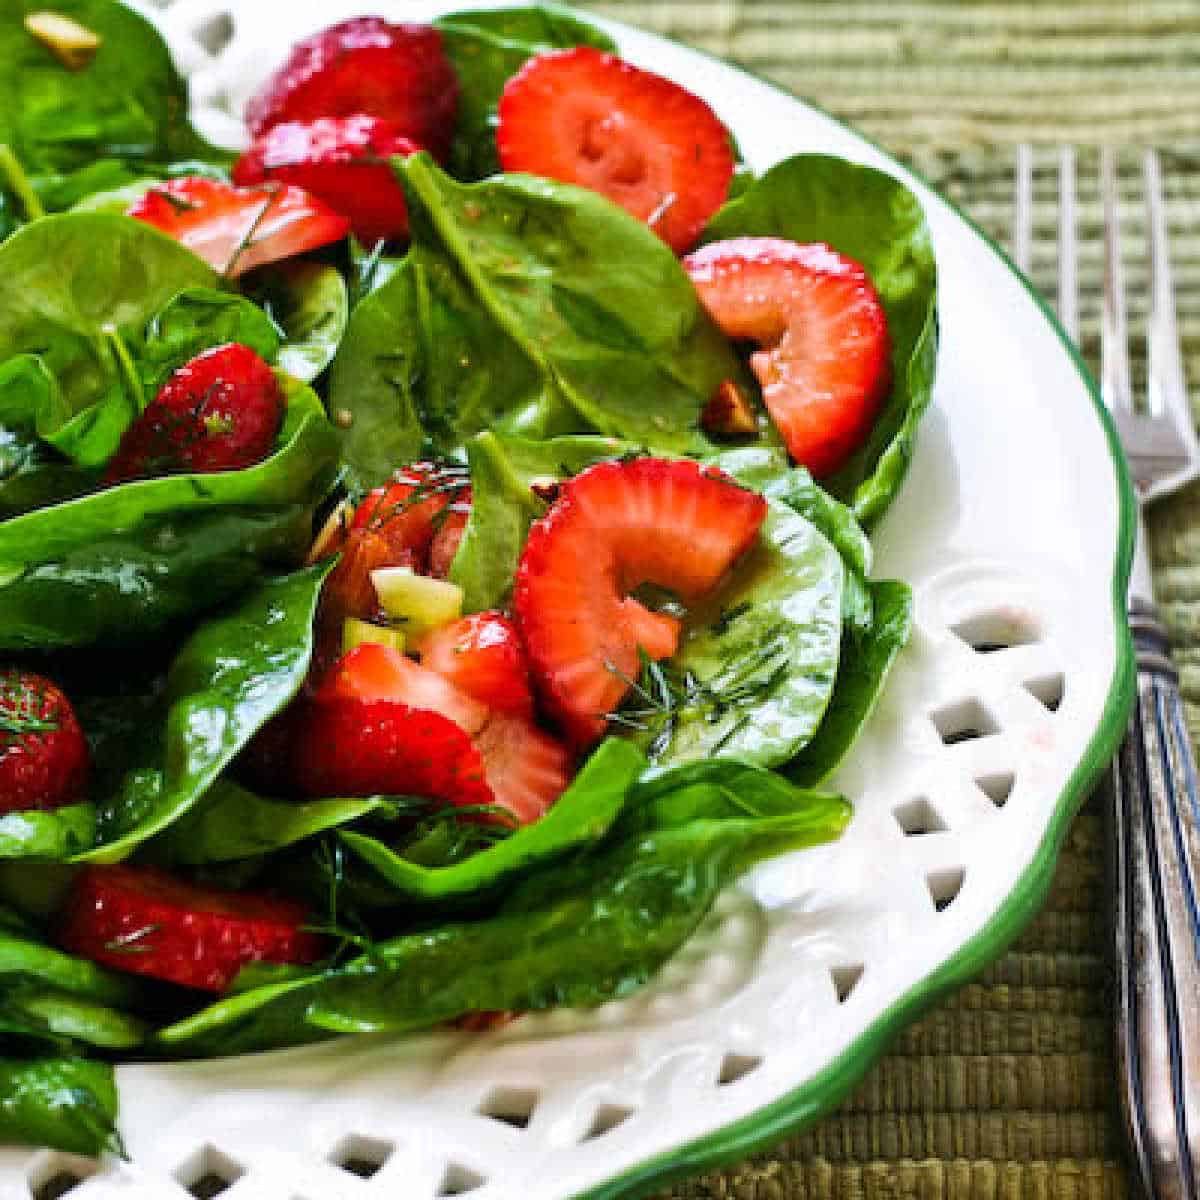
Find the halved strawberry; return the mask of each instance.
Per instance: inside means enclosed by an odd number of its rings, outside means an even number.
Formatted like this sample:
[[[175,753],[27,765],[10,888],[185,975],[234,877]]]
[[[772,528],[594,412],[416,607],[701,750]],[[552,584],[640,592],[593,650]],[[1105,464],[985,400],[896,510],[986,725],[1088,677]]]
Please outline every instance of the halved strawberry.
[[[592,48],[582,47],[532,57],[507,84],[499,101],[497,147],[504,171],[526,172],[587,187],[603,194],[646,223],[678,253],[688,249],[727,196],[735,168],[728,131],[705,102],[673,82]]]
[[[674,618],[650,611],[629,593],[648,582],[670,590],[688,603],[714,589],[753,542],[766,515],[766,501],[717,472],[691,462],[646,458],[597,464],[566,483],[548,513],[533,526],[517,572],[514,608],[528,653],[534,682],[551,712],[577,747],[589,745],[603,734],[606,716],[617,708],[640,667],[639,647],[656,660],[675,652],[681,626]]]
[[[184,176],[153,187],[127,209],[127,215],[153,225],[191,250],[221,274],[234,278],[256,267],[298,255],[346,237],[351,223],[323,201],[299,188],[275,183],[243,188],[201,176]]]
[[[707,245],[683,261],[709,314],[729,338],[754,340],[762,348],[751,357],[751,365],[762,386],[765,403],[793,458],[820,478],[835,472],[866,438],[890,384],[890,347],[886,317],[878,296],[863,267],[822,243],[801,244],[773,238],[742,238]]]
[[[49,680],[25,670],[0,670],[0,813],[39,809],[48,810],[86,801],[90,766],[89,749],[73,709],[63,692]]]
[[[543,816],[567,787],[573,774],[574,758],[563,744],[520,716],[496,714],[474,739],[484,761],[486,779],[494,795],[494,803],[508,810],[520,824],[528,824]]]
[[[469,615],[426,634],[416,646],[423,666],[448,680],[458,689],[497,713],[509,713],[532,719],[533,711],[526,654],[515,624],[500,612],[489,611]]]
[[[429,562],[429,574],[436,579],[448,579],[463,538],[471,509],[471,493],[468,489],[450,505],[438,524],[436,532],[430,547]]]
[[[284,416],[284,401],[279,384],[268,364],[249,347],[232,343],[203,352],[174,372],[148,406],[124,434],[106,471],[105,481],[110,484],[174,473],[204,473],[239,470],[264,460],[271,452]]]
[[[311,121],[327,117],[343,117],[363,113],[391,120],[399,133],[444,158],[454,133],[459,81],[444,51],[440,32],[425,24],[392,24],[379,17],[360,17],[337,23],[296,44],[286,61],[246,106],[246,120],[254,137],[284,121]]]
[[[309,122],[285,122],[274,126],[258,137],[232,168],[232,180],[243,187],[272,180],[302,188],[348,218],[356,238],[369,247],[378,241],[408,236],[408,220],[404,194],[387,160],[392,156],[410,156],[420,148],[401,134],[392,121],[360,114],[345,118],[325,118]]]
[[[493,793],[485,781],[483,759],[465,731],[444,715],[394,700],[366,700],[337,695],[320,698],[306,705],[298,725],[291,766],[293,783],[303,795],[318,796],[395,794],[423,796],[462,806],[492,803]]]
[[[69,951],[115,969],[217,993],[226,990],[242,968],[253,962],[305,964],[319,960],[325,952],[322,938],[304,929],[308,917],[303,907],[285,899],[205,888],[186,883],[155,867],[86,866],[76,876],[57,922],[60,945]]]

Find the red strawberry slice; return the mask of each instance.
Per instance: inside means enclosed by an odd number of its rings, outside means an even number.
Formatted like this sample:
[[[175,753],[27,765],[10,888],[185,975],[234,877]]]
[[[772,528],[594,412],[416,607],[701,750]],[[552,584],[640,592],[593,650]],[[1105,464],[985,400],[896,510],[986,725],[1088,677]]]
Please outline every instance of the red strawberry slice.
[[[244,189],[198,175],[173,179],[149,190],[127,210],[127,215],[149,223],[187,247],[221,274],[234,278],[256,267],[298,255],[344,238],[351,228],[348,219],[300,188],[274,183]]]
[[[448,579],[463,538],[471,509],[471,493],[468,488],[460,497],[451,504],[440,522],[430,547],[429,564],[429,574],[436,579]]]
[[[90,753],[73,708],[61,690],[49,680],[27,671],[13,669],[0,672],[0,813],[39,809],[47,810],[85,801],[90,771]]]
[[[308,917],[303,907],[290,901],[254,894],[216,890],[192,885],[154,867],[88,866],[77,873],[58,921],[60,944],[69,951],[115,969],[208,991],[225,992],[241,969],[251,963],[306,964],[319,960],[325,952],[322,938],[304,929]]]
[[[297,728],[292,764],[293,782],[302,794],[312,796],[417,795],[457,805],[491,804],[494,795],[485,780],[483,760],[467,733],[446,716],[393,700],[364,700],[337,695],[320,699],[307,706]]]
[[[494,794],[494,802],[509,811],[520,824],[528,824],[543,816],[568,786],[573,773],[573,757],[563,744],[520,716],[497,713],[474,739],[484,761],[487,781]]]
[[[355,236],[368,247],[379,241],[408,236],[408,217],[403,191],[387,160],[392,156],[410,156],[420,148],[385,119],[360,114],[352,117],[277,124],[258,137],[232,168],[233,182],[245,186],[272,180],[302,188],[348,218]]]
[[[526,172],[587,187],[603,194],[646,223],[678,253],[688,249],[727,196],[735,167],[728,131],[705,102],[675,83],[592,48],[581,47],[533,57],[506,85],[499,104],[498,153],[504,171]]]
[[[106,471],[105,481],[110,484],[174,473],[205,473],[238,470],[262,461],[270,454],[282,424],[285,404],[279,384],[270,367],[257,353],[243,345],[232,343],[205,351],[175,371],[124,435]]]
[[[461,691],[497,713],[509,713],[532,720],[533,708],[525,650],[515,624],[500,612],[489,611],[469,615],[426,634],[417,645],[423,667],[437,673]]]
[[[677,646],[679,622],[649,610],[629,594],[645,582],[669,589],[686,602],[697,600],[715,588],[754,540],[767,512],[765,499],[738,486],[720,473],[691,462],[644,458],[595,465],[564,485],[550,511],[533,526],[517,572],[514,607],[528,653],[534,680],[544,701],[576,746],[588,746],[604,733],[606,715],[616,709],[639,670],[639,646],[655,660],[670,656]]]
[[[868,436],[873,420],[890,387],[890,348],[886,317],[878,296],[863,267],[821,243],[800,244],[773,238],[746,238],[712,243],[683,261],[709,314],[729,338],[752,340],[762,348],[751,357],[751,365],[762,386],[765,403],[793,458],[820,478],[834,473]]]
[[[379,17],[362,17],[340,22],[296,44],[287,60],[248,104],[245,117],[254,137],[282,122],[368,114],[392,120],[399,133],[444,158],[453,136],[458,95],[458,81],[443,48],[440,32],[425,24],[392,24]]]

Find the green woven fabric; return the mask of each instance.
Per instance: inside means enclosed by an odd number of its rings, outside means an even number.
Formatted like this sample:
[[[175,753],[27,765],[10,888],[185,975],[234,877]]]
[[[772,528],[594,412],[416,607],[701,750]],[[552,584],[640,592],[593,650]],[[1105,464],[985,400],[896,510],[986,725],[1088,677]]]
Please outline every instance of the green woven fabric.
[[[1126,280],[1135,291],[1145,276],[1136,149],[1150,144],[1163,149],[1180,318],[1193,400],[1200,409],[1200,4],[1195,0],[1057,0],[1045,3],[985,0],[593,0],[589,7],[726,57],[845,118],[922,172],[1004,244],[1011,233],[1014,149],[1022,141],[1036,144],[1034,281],[1052,297],[1057,276],[1055,146],[1079,146],[1083,350],[1094,366],[1098,357],[1101,272],[1096,146],[1105,143],[1133,150],[1122,160],[1121,185],[1128,206]],[[1076,822],[1046,909],[1005,958],[903,1035],[837,1112],[810,1130],[739,1166],[678,1185],[669,1196],[694,1200],[1123,1200],[1131,1194],[1115,1110],[1101,812],[1092,802]],[[1160,505],[1153,522],[1156,573],[1165,614],[1175,636],[1193,733],[1200,736],[1200,485]],[[1146,303],[1135,295],[1131,323],[1137,340]]]

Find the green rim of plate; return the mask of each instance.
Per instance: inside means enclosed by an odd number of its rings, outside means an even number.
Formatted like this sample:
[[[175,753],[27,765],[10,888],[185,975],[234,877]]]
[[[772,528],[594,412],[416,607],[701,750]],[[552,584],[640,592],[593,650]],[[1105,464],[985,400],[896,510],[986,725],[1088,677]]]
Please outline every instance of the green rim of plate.
[[[892,1038],[948,992],[963,985],[1003,953],[1040,910],[1047,896],[1068,827],[1096,780],[1115,755],[1132,710],[1136,672],[1133,646],[1127,623],[1126,600],[1136,535],[1136,500],[1117,432],[1087,365],[1050,306],[1003,249],[984,229],[919,173],[901,163],[882,146],[809,99],[801,99],[748,70],[712,54],[677,42],[681,47],[739,73],[824,116],[882,154],[894,167],[918,180],[943,200],[994,252],[1032,298],[1070,356],[1093,403],[1109,444],[1120,508],[1112,587],[1116,661],[1100,723],[1062,793],[1032,861],[987,924],[939,967],[901,997],[828,1066],[790,1092],[761,1109],[685,1145],[647,1159],[606,1182],[576,1194],[573,1200],[626,1200],[646,1196],[671,1183],[740,1160],[815,1122],[834,1108],[882,1056]],[[611,19],[603,24],[614,29],[631,28]]]

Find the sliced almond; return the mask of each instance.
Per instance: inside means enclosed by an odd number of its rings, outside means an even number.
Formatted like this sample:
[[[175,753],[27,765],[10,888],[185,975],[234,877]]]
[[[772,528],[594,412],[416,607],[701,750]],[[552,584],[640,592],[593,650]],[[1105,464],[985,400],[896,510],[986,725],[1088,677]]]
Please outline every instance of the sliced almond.
[[[65,15],[49,11],[41,11],[26,15],[24,22],[26,30],[52,53],[64,67],[72,71],[82,70],[92,62],[103,41],[94,31]]]
[[[347,537],[355,509],[348,500],[343,500],[332,512],[315,539],[306,561],[306,565],[313,565],[330,557],[341,549]]]
[[[702,412],[701,424],[707,433],[723,436],[740,436],[753,434],[758,431],[758,420],[753,405],[732,380],[725,380]]]

